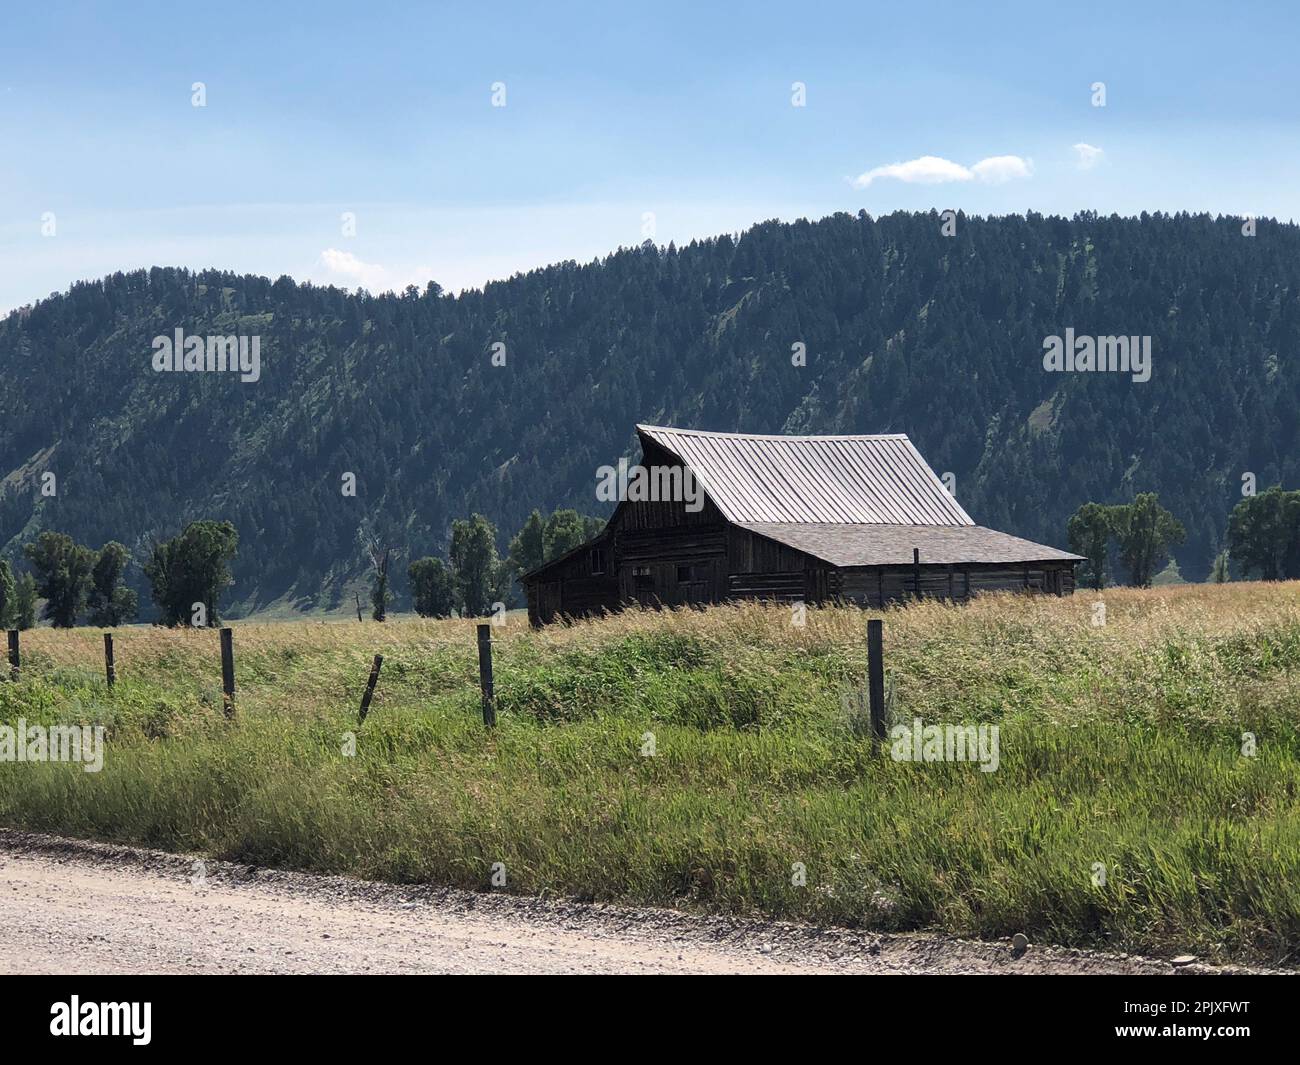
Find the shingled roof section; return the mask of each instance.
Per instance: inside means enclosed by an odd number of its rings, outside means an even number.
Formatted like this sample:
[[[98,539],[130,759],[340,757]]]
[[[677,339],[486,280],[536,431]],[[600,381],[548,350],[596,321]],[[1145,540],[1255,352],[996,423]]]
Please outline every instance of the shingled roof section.
[[[740,526],[758,534],[788,545],[838,567],[870,565],[911,565],[914,549],[918,549],[921,562],[929,565],[1012,564],[1052,561],[1079,561],[1082,557],[980,526],[895,525],[741,522]]]
[[[735,524],[756,523],[971,527],[976,524],[950,494],[905,435],[815,436],[777,436],[721,433],[638,425],[638,432],[682,460],[726,518]]]

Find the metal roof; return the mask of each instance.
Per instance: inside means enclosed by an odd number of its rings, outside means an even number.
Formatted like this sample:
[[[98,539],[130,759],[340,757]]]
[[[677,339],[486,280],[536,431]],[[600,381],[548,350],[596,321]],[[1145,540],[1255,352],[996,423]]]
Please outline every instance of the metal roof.
[[[922,565],[981,563],[1005,564],[1056,561],[1080,561],[1080,556],[979,526],[890,525],[742,522],[741,527],[792,547],[839,567],[873,565],[911,565],[915,547]]]
[[[637,431],[682,460],[726,518],[736,524],[754,523],[973,527],[975,523],[948,492],[905,434],[842,436],[783,436],[717,433],[638,424]]]

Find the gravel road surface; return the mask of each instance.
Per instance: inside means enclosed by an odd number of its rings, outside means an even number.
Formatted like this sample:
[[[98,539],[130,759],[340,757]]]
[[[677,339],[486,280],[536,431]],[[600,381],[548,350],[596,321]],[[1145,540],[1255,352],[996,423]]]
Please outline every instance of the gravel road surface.
[[[1158,973],[1210,971],[1206,966],[1031,947],[1016,958],[1009,943],[971,943],[924,935],[889,936],[768,921],[700,916],[671,911],[386,884],[269,870],[204,859],[201,872],[193,857],[0,830],[0,972],[83,974],[156,973],[558,973],[562,974],[797,973]]]

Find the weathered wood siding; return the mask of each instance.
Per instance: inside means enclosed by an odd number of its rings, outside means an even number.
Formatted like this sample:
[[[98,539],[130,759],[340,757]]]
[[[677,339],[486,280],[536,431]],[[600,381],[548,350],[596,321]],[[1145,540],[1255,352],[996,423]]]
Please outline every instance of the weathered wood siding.
[[[706,499],[700,511],[689,511],[684,501],[624,502],[618,507],[609,527],[617,563],[617,593],[620,603],[639,603],[645,606],[671,606],[720,602],[724,598],[727,579],[726,534],[728,526],[719,511]]]
[[[536,625],[549,623],[561,617],[583,617],[615,609],[618,605],[618,587],[608,542],[603,536],[567,556],[555,561],[540,574],[539,579],[525,583],[530,623]],[[603,574],[593,571],[603,567]]]
[[[963,603],[981,592],[1016,591],[1070,596],[1074,591],[1073,565],[1069,563],[1045,563],[1001,566],[985,564],[930,566],[921,563],[919,597],[949,599]],[[849,567],[839,571],[840,596],[845,600],[872,608],[917,597],[916,575],[912,566],[899,567]]]

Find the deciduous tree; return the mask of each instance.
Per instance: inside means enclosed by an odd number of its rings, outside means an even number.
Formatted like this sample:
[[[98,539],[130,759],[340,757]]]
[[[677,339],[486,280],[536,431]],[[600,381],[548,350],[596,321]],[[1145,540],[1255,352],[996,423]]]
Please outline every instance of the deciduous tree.
[[[72,538],[64,534],[48,531],[42,533],[35,542],[24,547],[24,554],[34,570],[37,591],[46,601],[43,614],[55,627],[72,627],[85,606],[96,554],[90,549],[75,543]]]
[[[545,522],[539,510],[534,509],[519,532],[509,542],[507,561],[515,578],[538,567],[546,560],[544,550],[544,536]]]
[[[1155,493],[1142,493],[1137,495],[1132,503],[1112,508],[1113,527],[1121,560],[1128,572],[1131,583],[1138,587],[1150,587],[1153,576],[1168,557],[1170,547],[1183,542],[1185,535],[1184,527],[1171,512],[1161,506]]]
[[[402,553],[398,541],[398,531],[384,520],[364,522],[357,533],[371,570],[372,578],[371,600],[373,621],[384,622],[388,605],[393,600],[389,585],[389,566]]]
[[[1280,486],[1273,486],[1262,493],[1242,500],[1235,506],[1229,518],[1228,529],[1229,550],[1245,576],[1256,572],[1264,580],[1294,579],[1300,577],[1300,491],[1283,491]]]
[[[17,608],[13,627],[20,630],[30,629],[35,625],[36,619],[38,596],[35,578],[31,572],[24,572],[17,575],[15,579]]]
[[[88,596],[89,617],[91,624],[104,627],[115,627],[135,618],[138,608],[138,595],[121,582],[130,556],[125,546],[115,541],[111,541],[100,549],[93,568]]]
[[[482,616],[488,612],[499,585],[501,567],[497,555],[495,527],[482,514],[474,514],[467,520],[453,521],[449,557],[454,575],[454,584],[459,612],[466,617]]]
[[[203,603],[207,626],[219,625],[218,600],[231,581],[228,565],[238,548],[238,534],[231,522],[204,520],[189,523],[179,536],[155,545],[143,569],[151,584],[152,597],[160,610],[163,624],[173,626],[190,622],[195,604]]]
[[[412,562],[408,568],[408,576],[415,610],[420,616],[442,618],[451,616],[456,601],[451,571],[441,559],[434,557],[425,557]]]
[[[1106,584],[1109,542],[1113,534],[1114,508],[1106,505],[1090,502],[1082,505],[1068,521],[1067,532],[1070,550],[1087,558],[1082,576],[1082,583],[1094,589],[1101,590]]]

